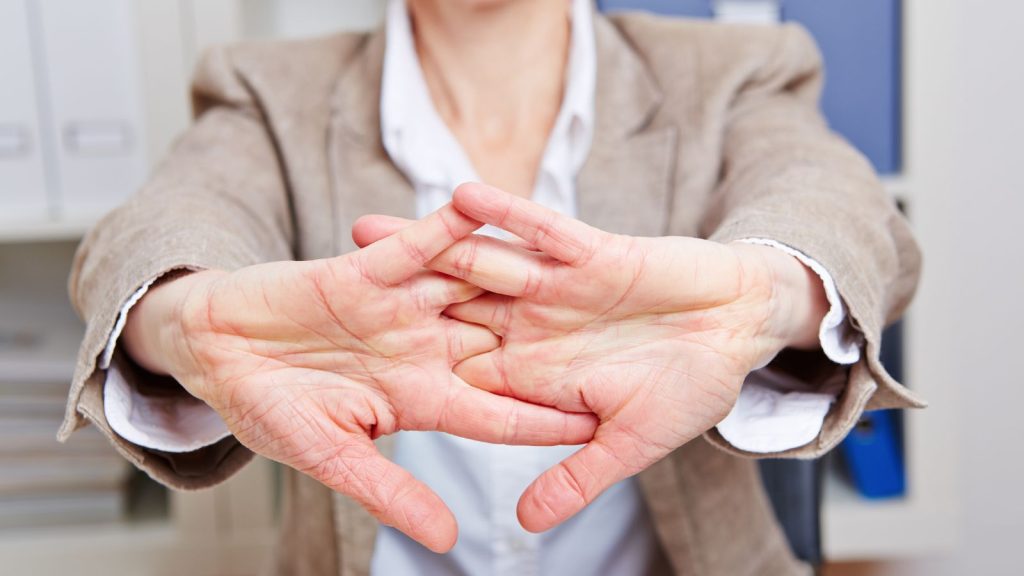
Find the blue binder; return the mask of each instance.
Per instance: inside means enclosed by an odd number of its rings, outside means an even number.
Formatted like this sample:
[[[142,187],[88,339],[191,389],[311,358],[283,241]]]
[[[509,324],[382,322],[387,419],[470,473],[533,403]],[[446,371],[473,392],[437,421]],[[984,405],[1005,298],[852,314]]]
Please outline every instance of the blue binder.
[[[851,482],[862,496],[874,499],[901,497],[905,494],[905,472],[902,431],[902,414],[898,411],[875,411],[864,414],[854,429],[839,446]],[[898,381],[903,380],[903,323],[898,322],[885,330],[882,336],[880,360],[888,372]]]
[[[840,445],[850,478],[854,486],[862,496],[872,499],[879,499],[900,497],[905,494],[905,476],[900,438],[898,413],[894,411],[876,411],[865,413],[854,429]]]
[[[832,127],[862,151],[872,162],[876,170],[883,174],[898,173],[901,168],[901,89],[902,25],[900,0],[778,0],[781,5],[783,20],[800,22],[813,34],[821,49],[826,65],[826,85],[821,106]],[[603,10],[644,10],[666,15],[708,18],[714,15],[714,0],[598,0],[598,6]]]

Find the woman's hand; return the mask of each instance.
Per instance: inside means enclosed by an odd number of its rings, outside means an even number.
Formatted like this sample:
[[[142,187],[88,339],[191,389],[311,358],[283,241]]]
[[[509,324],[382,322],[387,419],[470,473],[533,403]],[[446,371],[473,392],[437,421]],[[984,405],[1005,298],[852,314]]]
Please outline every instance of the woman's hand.
[[[382,522],[396,527],[434,551],[444,552],[454,544],[457,532],[454,516],[431,490],[378,453],[371,439],[400,430],[437,430],[487,442],[519,444],[580,444],[592,438],[596,422],[592,415],[570,414],[493,394],[467,385],[451,373],[453,366],[464,359],[493,350],[500,340],[488,329],[441,316],[447,306],[477,297],[482,290],[466,282],[425,270],[423,264],[480,226],[448,206],[396,235],[362,250],[329,260],[264,264],[229,273],[212,271],[190,274],[158,286],[130,313],[125,341],[133,357],[147,368],[168,374],[219,412],[235,436],[251,450],[291,466],[360,502]]]
[[[523,495],[517,508],[522,525],[533,532],[549,529],[581,510],[613,483],[635,474],[722,421],[734,404],[746,375],[787,346],[810,346],[817,342],[817,327],[827,308],[820,281],[793,258],[773,248],[741,244],[727,245],[690,238],[636,238],[605,233],[521,199],[481,185],[465,185],[456,191],[454,205],[469,217],[513,232],[538,252],[488,238],[472,237],[458,243],[428,264],[432,269],[460,277],[493,293],[451,306],[445,312],[451,317],[485,326],[504,338],[500,348],[462,361],[455,370],[467,382],[482,389],[568,411],[593,412],[602,420],[593,441],[536,480]],[[361,245],[387,235],[407,223],[375,216],[358,222],[354,235]]]

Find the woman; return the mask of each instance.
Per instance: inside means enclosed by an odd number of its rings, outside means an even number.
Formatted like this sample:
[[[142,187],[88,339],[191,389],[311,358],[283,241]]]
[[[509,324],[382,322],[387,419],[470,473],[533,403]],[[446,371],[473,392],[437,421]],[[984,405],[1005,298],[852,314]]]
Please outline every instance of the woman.
[[[790,555],[762,495],[749,456],[767,453],[806,457],[824,453],[842,438],[866,407],[920,405],[878,364],[879,331],[905,308],[916,284],[919,257],[909,232],[862,157],[828,131],[815,107],[822,73],[814,45],[799,28],[742,28],[629,15],[610,19],[594,14],[588,0],[393,0],[385,30],[301,42],[224,47],[209,54],[195,77],[196,122],[142,192],[96,227],[80,250],[72,282],[73,299],[89,325],[62,435],[66,437],[85,418],[100,426],[131,460],[171,487],[196,488],[224,481],[258,452],[290,466],[278,569],[283,573],[797,574],[807,570]]]

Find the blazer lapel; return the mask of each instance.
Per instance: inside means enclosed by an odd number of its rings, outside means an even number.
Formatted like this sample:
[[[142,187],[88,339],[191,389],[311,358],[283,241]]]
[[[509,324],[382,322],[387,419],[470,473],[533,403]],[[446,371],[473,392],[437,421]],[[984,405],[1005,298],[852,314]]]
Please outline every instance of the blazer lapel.
[[[595,15],[595,28],[597,55],[597,75],[594,136],[590,153],[577,181],[578,211],[580,219],[603,230],[639,236],[657,236],[666,234],[671,199],[672,175],[675,167],[677,132],[676,126],[657,126],[653,119],[662,102],[662,95],[645,64],[622,37],[619,31],[603,16]]]
[[[366,214],[385,214],[409,218],[415,218],[415,199],[413,186],[390,159],[383,146],[380,131],[380,99],[385,37],[384,27],[380,27],[368,36],[361,53],[354,56],[355,60],[339,80],[332,102],[331,128],[328,142],[329,150],[333,205],[332,209],[336,224],[336,248],[340,254],[356,249],[349,233],[355,220]]]

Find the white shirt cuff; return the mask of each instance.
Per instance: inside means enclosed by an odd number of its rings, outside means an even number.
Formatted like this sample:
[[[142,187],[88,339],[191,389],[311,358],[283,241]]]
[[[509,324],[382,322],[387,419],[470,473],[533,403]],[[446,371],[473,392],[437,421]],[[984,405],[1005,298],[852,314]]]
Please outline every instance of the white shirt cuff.
[[[824,390],[809,390],[795,379],[768,369],[763,369],[751,373],[742,387],[736,404],[724,420],[716,426],[724,439],[738,449],[755,453],[773,453],[800,447],[814,440],[819,434],[831,404],[835,401],[836,393]],[[821,264],[796,249],[769,239],[752,238],[741,240],[747,243],[769,246],[779,249],[794,257],[817,274],[822,282],[830,308],[823,319],[819,331],[821,347],[826,356],[836,364],[847,365],[860,361],[862,336],[848,323],[846,310],[833,278]]]
[[[126,381],[117,366],[112,366],[107,372],[104,390],[104,410],[108,423],[113,431],[126,440],[142,447],[172,453],[187,453],[214,444],[231,434],[220,415],[203,401],[184,393],[171,396],[146,396]]]
[[[805,384],[788,375],[769,369],[763,369],[751,373],[743,385],[737,402],[727,417],[718,424],[717,428],[722,437],[737,449],[755,453],[771,453],[784,451],[808,444],[818,436],[830,407],[836,396],[828,391],[807,390]]]
[[[822,281],[826,297],[830,307],[822,321],[819,330],[819,337],[822,349],[826,356],[835,363],[843,365],[852,365],[860,360],[862,337],[848,322],[845,304],[839,294],[834,280],[825,268],[818,262],[798,250],[770,239],[750,238],[741,241],[745,243],[769,246],[780,250],[796,258],[815,273]]]
[[[172,453],[187,453],[212,445],[230,435],[228,428],[218,413],[202,401],[187,394],[167,396],[148,396],[127,382],[118,368],[111,363],[117,342],[125,326],[129,311],[139,302],[159,277],[147,281],[129,298],[121,309],[105,348],[99,360],[99,368],[107,371],[104,389],[104,413],[112,430],[126,440],[142,447]]]
[[[125,302],[120,311],[110,336],[99,360],[98,367],[105,370],[110,367],[117,341],[125,327],[129,311],[141,300],[156,281],[163,276],[159,276],[151,279],[145,283]]]

